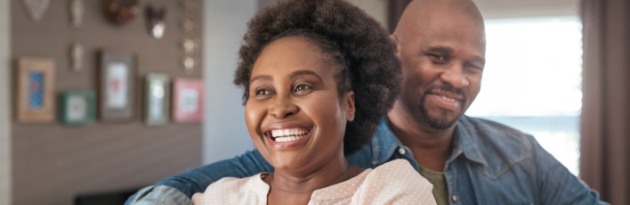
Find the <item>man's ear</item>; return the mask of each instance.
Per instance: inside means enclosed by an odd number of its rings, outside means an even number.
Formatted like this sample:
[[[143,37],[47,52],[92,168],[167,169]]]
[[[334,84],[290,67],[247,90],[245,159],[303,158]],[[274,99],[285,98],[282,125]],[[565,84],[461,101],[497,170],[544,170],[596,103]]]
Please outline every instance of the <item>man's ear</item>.
[[[348,122],[352,122],[354,120],[356,111],[355,103],[354,98],[354,93],[353,91],[349,91],[344,94],[342,104],[343,102],[343,105],[346,116]]]
[[[390,40],[394,43],[396,50],[395,49],[395,54],[398,59],[402,59],[400,57],[401,50],[400,50],[401,48],[399,40],[395,35],[396,34],[390,34],[389,36]]]

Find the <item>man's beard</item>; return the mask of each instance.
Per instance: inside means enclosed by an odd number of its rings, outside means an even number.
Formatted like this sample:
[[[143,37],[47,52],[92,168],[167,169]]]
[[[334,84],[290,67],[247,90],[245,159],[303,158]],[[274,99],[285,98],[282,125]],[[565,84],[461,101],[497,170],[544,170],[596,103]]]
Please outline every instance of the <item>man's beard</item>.
[[[465,110],[465,101],[460,101],[461,105],[461,109],[457,116],[452,119],[447,119],[447,112],[441,112],[439,116],[431,116],[429,113],[425,103],[426,96],[428,92],[422,96],[420,103],[420,110],[421,118],[432,128],[440,130],[446,129],[454,125]],[[438,87],[446,91],[456,93],[463,96],[464,99],[466,99],[466,96],[462,90],[454,88],[447,84],[440,86],[431,86],[428,90],[436,89]]]

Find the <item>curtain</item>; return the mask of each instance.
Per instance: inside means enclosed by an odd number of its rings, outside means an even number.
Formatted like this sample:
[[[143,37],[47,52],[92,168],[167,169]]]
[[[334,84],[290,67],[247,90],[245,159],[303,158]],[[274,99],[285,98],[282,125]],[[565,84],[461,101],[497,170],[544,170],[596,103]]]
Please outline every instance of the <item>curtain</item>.
[[[581,142],[580,177],[593,188],[599,191],[603,199],[613,204],[630,204],[630,139],[630,84],[630,0],[581,0],[581,12],[583,24],[584,69],[583,74],[583,105],[581,117]]]

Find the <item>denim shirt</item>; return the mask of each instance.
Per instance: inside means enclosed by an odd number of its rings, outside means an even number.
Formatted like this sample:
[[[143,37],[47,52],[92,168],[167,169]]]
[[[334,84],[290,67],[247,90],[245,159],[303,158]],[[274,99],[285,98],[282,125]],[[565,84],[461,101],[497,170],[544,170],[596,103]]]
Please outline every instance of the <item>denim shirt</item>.
[[[562,204],[607,204],[599,200],[598,194],[581,181],[539,145],[532,136],[498,123],[481,119],[464,116],[457,121],[452,143],[453,151],[443,170],[447,184],[449,204],[547,204],[551,205]],[[128,199],[127,204],[190,204],[190,197],[197,192],[203,192],[209,184],[223,177],[246,177],[262,172],[271,172],[272,168],[255,149],[237,157],[186,171],[178,175],[167,178],[150,187],[144,188]],[[418,165],[409,149],[400,143],[389,127],[387,120],[382,120],[371,142],[347,157],[351,164],[364,168],[375,167],[391,160],[401,158],[407,159],[417,170]]]

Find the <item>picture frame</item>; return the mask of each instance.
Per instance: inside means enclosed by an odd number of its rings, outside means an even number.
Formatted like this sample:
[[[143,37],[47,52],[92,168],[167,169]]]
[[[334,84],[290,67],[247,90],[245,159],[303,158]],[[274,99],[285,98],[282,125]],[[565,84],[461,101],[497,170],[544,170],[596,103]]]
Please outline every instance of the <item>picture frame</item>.
[[[17,121],[23,123],[48,122],[53,122],[55,119],[55,103],[54,99],[55,83],[55,62],[53,58],[33,57],[21,57],[17,59],[17,109]]]
[[[191,123],[200,122],[203,120],[204,106],[205,99],[204,98],[204,84],[202,80],[196,79],[177,78],[173,80],[173,105],[172,114],[174,122],[187,123]]]
[[[170,85],[169,78],[166,74],[150,73],[145,76],[144,90],[145,92],[144,99],[145,97],[144,110],[144,120],[147,125],[159,125],[166,124],[170,119],[169,115],[170,107]]]
[[[96,117],[96,99],[94,91],[67,91],[59,94],[58,101],[59,108],[58,109],[58,118],[61,123],[67,125],[86,125],[90,124],[94,122]]]
[[[104,50],[100,52],[99,89],[98,99],[99,109],[99,116],[102,121],[123,121],[133,119],[134,113],[134,106],[135,100],[134,96],[135,92],[135,86],[134,79],[136,78],[135,59],[133,55],[128,53]]]

